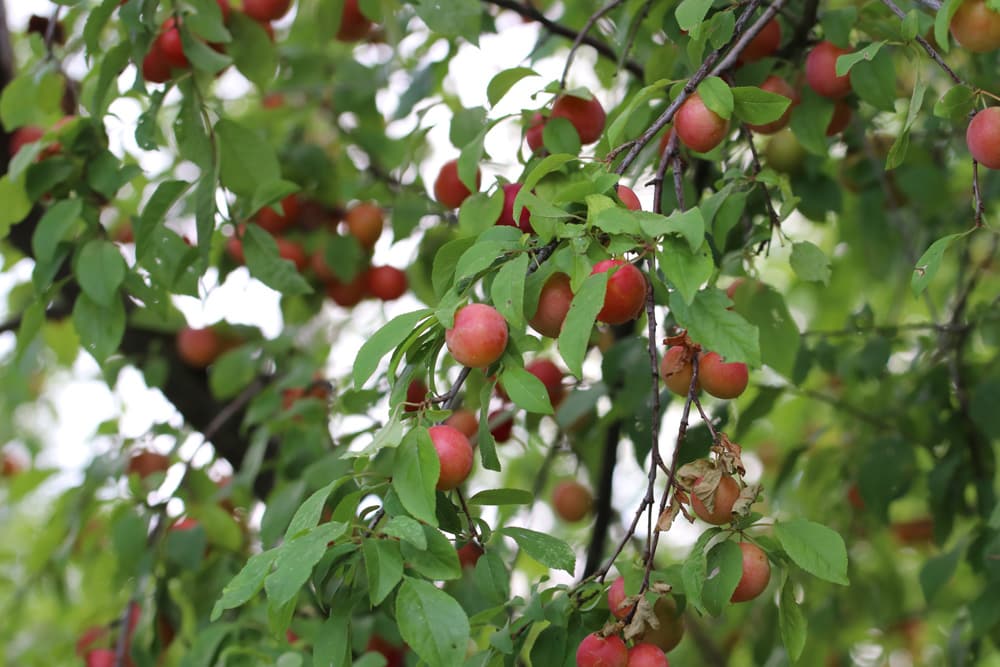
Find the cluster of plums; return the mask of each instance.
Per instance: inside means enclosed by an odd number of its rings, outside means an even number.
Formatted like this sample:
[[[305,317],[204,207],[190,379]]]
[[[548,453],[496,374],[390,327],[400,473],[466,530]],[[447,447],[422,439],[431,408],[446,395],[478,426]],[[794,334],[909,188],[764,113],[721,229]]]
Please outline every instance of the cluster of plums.
[[[169,18],[163,23],[142,62],[141,70],[144,80],[151,83],[164,83],[172,78],[176,70],[186,70],[191,66],[188,57],[185,53],[178,20],[184,20],[177,15]],[[243,0],[242,13],[259,24],[273,41],[274,33],[272,22],[283,18],[291,10],[292,0]],[[360,10],[357,0],[344,0],[340,24],[334,38],[343,42],[356,42],[368,36],[373,24]],[[228,0],[217,0],[224,23],[228,23],[233,11]],[[224,52],[225,44],[209,44],[215,51]]]
[[[368,266],[349,281],[340,280],[328,264],[323,251],[327,233],[337,233],[337,217],[316,203],[301,201],[298,195],[290,195],[281,200],[280,211],[273,207],[264,207],[254,217],[253,222],[274,236],[281,257],[292,262],[300,272],[315,279],[325,290],[328,297],[342,307],[353,307],[367,297],[373,297],[383,301],[395,300],[407,292],[408,282],[405,272],[392,266]],[[370,253],[383,231],[384,221],[382,209],[375,203],[359,202],[347,209],[343,221],[346,232],[355,239],[365,252]],[[309,254],[301,242],[290,236],[320,226],[321,232],[317,249]],[[227,242],[227,252],[235,262],[245,263],[241,237],[244,229],[240,228]]]

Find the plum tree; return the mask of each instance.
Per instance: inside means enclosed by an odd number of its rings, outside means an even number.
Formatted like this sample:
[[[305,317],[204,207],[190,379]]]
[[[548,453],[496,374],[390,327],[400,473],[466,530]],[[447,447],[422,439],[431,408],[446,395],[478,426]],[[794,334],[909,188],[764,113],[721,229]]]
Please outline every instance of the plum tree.
[[[731,597],[731,602],[737,603],[752,600],[761,594],[769,583],[771,571],[767,555],[760,547],[750,542],[739,542],[742,555],[742,573],[738,583]]]
[[[481,547],[474,542],[468,542],[457,549],[457,553],[460,564],[463,568],[474,568],[480,558],[484,553]]]
[[[681,142],[690,149],[703,153],[713,150],[722,142],[726,135],[729,127],[728,122],[706,106],[700,96],[696,93],[686,99],[677,112],[675,119],[674,128]]]
[[[607,259],[594,264],[591,275],[613,271],[608,280],[603,305],[597,316],[597,320],[610,324],[621,324],[636,319],[641,313],[645,303],[647,284],[646,279],[642,272],[632,264],[622,259]]]
[[[497,443],[501,444],[507,442],[511,439],[513,431],[513,420],[506,410],[502,409],[497,409],[490,412],[488,416],[488,423],[492,425],[490,429],[491,435]]]
[[[280,201],[281,212],[269,206],[261,209],[257,214],[255,218],[256,223],[272,234],[280,234],[286,231],[298,222],[300,211],[300,203],[298,197],[293,194],[285,197]]]
[[[732,513],[733,507],[740,494],[740,485],[732,476],[724,475],[713,493],[713,506],[711,510],[706,506],[698,496],[692,493],[691,498],[692,507],[697,516],[708,523],[715,525],[723,525],[729,523],[733,518]],[[697,478],[696,485],[702,482],[701,478]]]
[[[628,651],[622,639],[616,635],[604,637],[596,632],[585,637],[578,646],[576,657],[577,667],[628,667]]]
[[[423,380],[417,378],[410,381],[408,385],[405,393],[404,410],[409,411],[416,411],[426,400],[428,396],[428,388]]]
[[[841,56],[852,52],[848,49],[839,47],[829,41],[820,41],[809,53],[806,60],[805,74],[808,85],[818,94],[824,97],[835,99],[846,97],[851,91],[851,82],[848,73],[839,77],[836,73],[836,61]]]
[[[440,472],[436,486],[437,490],[449,490],[454,489],[461,485],[470,474],[473,463],[473,451],[468,439],[465,435],[453,427],[444,425],[430,427],[429,433],[440,463]]]
[[[446,331],[445,338],[449,352],[460,364],[473,368],[485,368],[497,362],[506,348],[508,340],[508,326],[502,315],[493,307],[485,304],[473,303],[462,307],[455,313],[454,326]]]
[[[977,113],[969,123],[966,133],[966,140],[967,146],[974,159],[990,169],[1000,169],[1000,107],[989,107]]]
[[[617,186],[616,192],[618,197],[627,208],[634,211],[641,210],[642,207],[639,198],[633,190],[627,186],[621,184]]]
[[[565,521],[572,522],[579,521],[589,515],[593,502],[593,496],[589,489],[575,480],[563,480],[554,487],[552,498],[553,507],[557,515]]]

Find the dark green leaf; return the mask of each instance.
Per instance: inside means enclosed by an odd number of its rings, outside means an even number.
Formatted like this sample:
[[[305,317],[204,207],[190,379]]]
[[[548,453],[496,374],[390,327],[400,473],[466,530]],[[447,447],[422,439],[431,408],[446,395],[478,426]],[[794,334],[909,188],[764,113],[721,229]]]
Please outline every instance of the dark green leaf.
[[[488,489],[478,492],[467,501],[471,505],[524,505],[531,504],[534,500],[534,496],[527,490],[511,488],[499,488],[497,489]]]
[[[468,618],[459,603],[451,596],[428,582],[406,577],[396,597],[395,613],[401,637],[423,661],[436,667],[461,667],[464,661],[470,634],[470,628]]]
[[[256,554],[250,558],[238,574],[225,586],[220,597],[216,602],[211,613],[211,621],[217,621],[223,611],[241,606],[250,600],[263,588],[265,579],[270,572],[279,552],[275,548],[261,553]]]
[[[743,362],[757,368],[761,362],[758,329],[738,314],[728,309],[729,300],[722,291],[713,289],[698,292],[690,306],[676,293],[671,294],[670,305],[678,324],[686,329],[691,338],[709,350],[716,352],[729,362]]]
[[[505,364],[499,380],[512,401],[518,406],[530,412],[541,414],[553,414],[553,409],[545,386],[540,379],[520,366]]]
[[[414,518],[437,526],[435,490],[440,472],[440,463],[435,449],[426,428],[418,427],[407,433],[397,450],[396,466],[392,480],[392,485],[404,507]]]
[[[507,93],[516,83],[527,77],[539,75],[533,70],[526,67],[514,67],[500,72],[493,77],[487,87],[487,97],[491,106],[495,106]]]
[[[369,590],[369,596],[373,605],[378,605],[392,592],[403,577],[403,561],[400,551],[399,543],[391,540],[367,539],[362,542],[362,547]]]
[[[95,239],[88,242],[80,251],[75,266],[75,274],[82,289],[93,301],[102,306],[108,307],[116,297],[126,274],[127,268],[123,257],[115,244]]]
[[[288,295],[305,294],[312,292],[311,286],[298,272],[293,262],[279,256],[276,242],[272,236],[255,224],[251,224],[246,227],[242,240],[242,245],[247,267],[252,276],[271,288]]]
[[[355,386],[360,389],[376,370],[381,359],[404,341],[414,330],[419,322],[430,314],[428,308],[400,315],[392,319],[368,338],[357,353],[353,369],[353,378]]]
[[[546,567],[563,570],[573,575],[576,562],[576,557],[573,551],[564,541],[547,534],[519,527],[506,527],[499,531],[515,540],[525,553]]]
[[[282,545],[277,551],[277,557],[275,561],[275,570],[265,579],[265,589],[270,607],[280,607],[292,600],[310,577],[313,568],[327,550],[327,545],[345,534],[347,530],[347,524],[330,522],[319,526]]]
[[[820,248],[808,241],[793,243],[790,259],[790,265],[801,280],[808,281],[821,282],[825,285],[829,283],[831,272],[829,260]]]
[[[588,276],[574,297],[568,312],[558,339],[558,349],[569,371],[578,378],[583,377],[582,364],[586,355],[591,333],[598,314],[603,307],[608,275],[607,271]]]
[[[782,588],[779,605],[779,627],[783,643],[793,663],[797,661],[801,655],[805,645],[807,630],[807,620],[795,598],[794,585],[787,579]]]
[[[824,580],[843,585],[848,585],[847,572],[848,559],[845,545],[839,534],[823,525],[801,519],[795,519],[775,524],[775,535],[790,558],[805,571]]]
[[[708,552],[706,568],[707,575],[702,591],[705,607],[713,616],[718,616],[729,602],[732,595],[742,576],[742,551],[736,542],[726,540],[717,544]]]
[[[222,119],[215,124],[215,131],[219,147],[221,165],[220,177],[223,186],[244,197],[252,198],[260,187],[281,179],[280,165],[273,149],[258,133],[229,119]]]

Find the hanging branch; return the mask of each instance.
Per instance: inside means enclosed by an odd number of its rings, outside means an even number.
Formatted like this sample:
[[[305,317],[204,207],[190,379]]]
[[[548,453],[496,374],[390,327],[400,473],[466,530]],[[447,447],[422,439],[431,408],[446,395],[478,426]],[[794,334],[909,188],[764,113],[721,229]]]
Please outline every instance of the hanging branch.
[[[914,39],[938,65],[952,80],[955,84],[968,86],[944,61],[940,55],[936,50],[924,37],[917,35]],[[882,0],[883,4],[901,20],[906,18],[906,14],[898,7],[893,0]],[[941,4],[936,0],[918,0],[929,7],[933,8],[935,12],[940,10]]]

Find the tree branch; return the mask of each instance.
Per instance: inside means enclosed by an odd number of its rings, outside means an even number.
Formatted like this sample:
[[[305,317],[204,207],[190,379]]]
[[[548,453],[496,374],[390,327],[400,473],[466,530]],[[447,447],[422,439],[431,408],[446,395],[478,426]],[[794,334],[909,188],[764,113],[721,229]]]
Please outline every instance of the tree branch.
[[[600,18],[606,15],[624,3],[624,0],[611,0],[609,3],[590,16],[575,38],[568,53],[560,81],[560,88],[565,89],[569,72],[576,53],[579,48],[587,37],[590,31]]]
[[[524,17],[539,23],[551,33],[572,39],[578,38],[578,31],[548,19],[543,13],[533,7],[511,0],[483,0],[485,4],[490,4],[513,11]],[[581,42],[593,48],[599,55],[617,63],[619,59],[613,48],[601,40],[586,35]],[[644,67],[634,60],[624,60],[624,67],[641,81],[644,77]]]

